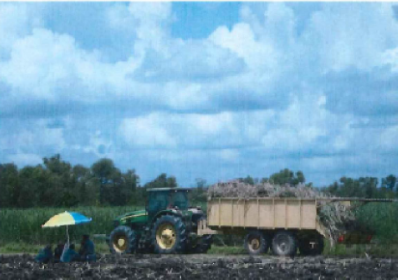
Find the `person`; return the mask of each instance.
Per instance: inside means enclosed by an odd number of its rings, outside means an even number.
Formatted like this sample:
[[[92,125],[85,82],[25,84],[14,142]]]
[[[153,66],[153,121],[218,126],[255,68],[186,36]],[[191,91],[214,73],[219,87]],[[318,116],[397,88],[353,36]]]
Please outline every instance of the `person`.
[[[49,244],[44,247],[44,248],[40,250],[38,254],[35,258],[35,261],[41,263],[47,263],[51,260],[53,256],[52,252],[52,248],[51,244]]]
[[[59,262],[61,259],[61,258],[66,241],[65,243],[61,242],[55,247],[54,252],[54,260],[55,262]]]
[[[67,263],[78,260],[79,256],[77,252],[75,250],[75,246],[74,244],[70,244],[67,249],[63,251],[61,258],[61,262]]]
[[[80,260],[85,261],[95,261],[96,259],[95,248],[94,244],[90,239],[88,234],[84,234],[86,235],[83,235],[81,245],[79,252]]]

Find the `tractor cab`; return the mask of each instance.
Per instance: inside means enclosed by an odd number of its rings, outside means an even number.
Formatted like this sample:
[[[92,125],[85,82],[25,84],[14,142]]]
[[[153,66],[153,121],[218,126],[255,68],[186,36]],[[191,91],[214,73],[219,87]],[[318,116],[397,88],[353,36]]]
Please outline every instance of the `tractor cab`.
[[[162,211],[174,209],[183,211],[188,210],[189,206],[188,199],[188,189],[172,188],[157,188],[153,189],[149,189],[147,193],[147,199],[146,210],[150,218],[155,216],[158,213]]]

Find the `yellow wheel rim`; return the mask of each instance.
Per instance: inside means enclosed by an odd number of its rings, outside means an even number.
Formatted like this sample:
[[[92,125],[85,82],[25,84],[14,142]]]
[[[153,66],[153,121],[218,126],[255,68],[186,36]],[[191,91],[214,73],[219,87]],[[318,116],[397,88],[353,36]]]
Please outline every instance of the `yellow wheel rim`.
[[[260,240],[258,238],[254,238],[250,240],[250,243],[249,243],[252,250],[258,250],[260,246]]]
[[[116,252],[120,253],[124,252],[127,248],[128,241],[126,236],[118,236],[114,239],[113,243],[113,247]]]
[[[157,243],[161,249],[172,249],[176,242],[176,233],[175,229],[173,225],[168,223],[167,223],[160,225],[156,231],[156,239]]]

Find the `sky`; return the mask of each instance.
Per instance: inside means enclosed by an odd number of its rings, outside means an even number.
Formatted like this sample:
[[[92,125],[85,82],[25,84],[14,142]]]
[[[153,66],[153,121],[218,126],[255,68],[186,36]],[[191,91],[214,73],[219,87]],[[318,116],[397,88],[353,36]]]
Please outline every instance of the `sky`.
[[[21,167],[42,163],[42,158],[58,154],[71,163],[90,166],[100,158],[111,158],[120,170],[135,169],[144,184],[162,173],[176,176],[179,184],[186,187],[193,186],[197,177],[212,183],[250,175],[261,179],[284,168],[303,171],[308,181],[323,187],[344,176],[354,177],[367,176],[383,177],[398,173],[398,7],[388,3],[242,3],[235,2],[207,3],[125,3],[121,2],[75,3],[0,3],[0,163],[12,162]]]

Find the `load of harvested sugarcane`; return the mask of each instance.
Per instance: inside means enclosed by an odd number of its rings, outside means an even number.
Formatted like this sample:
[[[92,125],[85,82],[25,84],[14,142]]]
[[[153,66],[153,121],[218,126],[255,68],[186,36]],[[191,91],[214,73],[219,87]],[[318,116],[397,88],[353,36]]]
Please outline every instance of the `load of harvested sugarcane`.
[[[278,198],[285,197],[305,198],[318,199],[318,214],[320,221],[326,229],[328,237],[332,245],[335,244],[340,235],[347,231],[365,231],[370,232],[370,229],[356,220],[355,215],[355,211],[348,205],[342,202],[336,201],[332,201],[335,197],[320,191],[315,188],[301,184],[295,186],[287,185],[276,185],[268,182],[251,185],[240,180],[235,180],[222,183],[217,183],[209,187],[208,192],[208,198],[236,197],[243,199],[257,197],[273,197]]]

